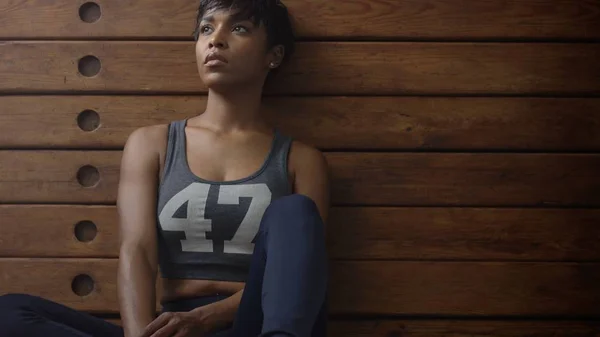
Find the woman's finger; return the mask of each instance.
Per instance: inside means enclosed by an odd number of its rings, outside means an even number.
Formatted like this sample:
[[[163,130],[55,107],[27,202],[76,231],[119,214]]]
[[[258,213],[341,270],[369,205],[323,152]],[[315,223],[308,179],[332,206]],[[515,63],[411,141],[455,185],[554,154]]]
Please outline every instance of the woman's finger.
[[[153,334],[151,337],[171,337],[177,333],[178,331],[179,324],[172,320],[167,324],[165,325]]]
[[[190,337],[188,333],[189,333],[189,331],[184,329],[180,329],[174,336],[171,337]],[[203,335],[194,334],[193,337],[202,337]]]
[[[162,314],[149,324],[147,325],[142,334],[140,337],[151,337],[154,333],[167,324],[173,316],[173,314],[169,312]]]

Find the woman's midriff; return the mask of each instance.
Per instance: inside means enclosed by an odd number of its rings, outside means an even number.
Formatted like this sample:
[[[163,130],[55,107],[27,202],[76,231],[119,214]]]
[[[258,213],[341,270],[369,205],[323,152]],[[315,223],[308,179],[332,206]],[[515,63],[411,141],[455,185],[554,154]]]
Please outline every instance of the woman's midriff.
[[[246,283],[240,282],[217,281],[209,280],[179,279],[162,279],[159,281],[163,284],[160,287],[162,291],[161,300],[164,301],[170,301],[178,299],[202,296],[207,296],[221,294],[231,295],[243,289],[245,284]]]

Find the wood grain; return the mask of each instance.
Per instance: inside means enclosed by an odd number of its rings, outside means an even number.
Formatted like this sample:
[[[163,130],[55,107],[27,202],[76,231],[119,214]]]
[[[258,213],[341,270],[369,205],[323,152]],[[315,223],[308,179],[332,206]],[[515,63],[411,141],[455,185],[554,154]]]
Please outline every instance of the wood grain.
[[[293,18],[298,36],[304,39],[463,39],[545,39],[554,38],[563,39],[600,38],[600,4],[595,0],[555,0],[550,2],[530,0],[487,0],[477,1],[445,0],[377,0],[330,0],[326,1],[310,0],[286,0],[286,4]],[[162,0],[147,0],[143,2],[130,0],[116,1],[95,1],[101,5],[102,17],[92,24],[83,22],[78,15],[79,6],[87,1],[10,0],[0,7],[4,17],[0,21],[0,38],[60,37],[65,38],[180,38],[191,39],[195,21],[197,2],[180,0],[170,2]]]
[[[394,320],[390,319],[386,320],[364,319],[360,321],[353,321],[330,319],[328,327],[328,336],[333,337],[395,337],[399,336],[406,337],[472,337],[476,336],[497,337],[533,337],[542,336],[565,337],[597,337],[600,332],[600,323],[593,321],[548,321],[522,320],[518,321],[498,320],[481,320],[477,321],[463,320]],[[112,323],[121,326],[121,319],[106,319]]]
[[[113,151],[80,151],[74,152],[66,151],[62,152],[50,151],[0,151],[0,202],[73,202],[114,203],[116,199],[116,192],[119,175],[121,152]],[[82,168],[90,166],[97,169],[99,175],[85,173],[81,175],[85,178],[91,178],[92,182],[96,176],[97,183],[89,187],[82,186],[78,179],[78,174]]]
[[[13,293],[25,293],[43,297],[63,304],[76,309],[94,312],[111,311],[118,311],[116,275],[117,269],[117,260],[95,260],[85,259],[71,260],[49,259],[5,259],[0,261],[0,290],[2,294]],[[73,279],[79,275],[89,275],[94,281],[93,291],[86,296],[79,296],[73,292],[72,287]]]
[[[480,316],[497,315],[574,316],[600,317],[600,264],[544,263],[404,262],[385,261],[345,262],[338,261],[331,264],[330,295],[331,313],[340,314],[440,315],[467,315]],[[43,296],[81,310],[96,312],[118,312],[116,293],[116,275],[117,261],[113,259],[1,259],[0,264],[0,288],[3,293],[23,292]],[[83,298],[72,293],[71,286],[72,278],[79,274],[89,274],[95,282],[95,288],[90,294]]]
[[[600,206],[600,156],[593,154],[501,154],[463,153],[452,154],[436,153],[349,153],[328,152],[326,156],[331,170],[332,180],[332,200],[335,205],[438,206]],[[0,202],[19,203],[115,203],[116,197],[121,151],[0,151]],[[96,184],[89,187],[82,186],[77,178],[80,168],[90,166],[98,170],[98,175],[81,174],[83,178]]]
[[[391,259],[414,260],[470,260],[475,261],[508,260],[583,260],[598,261],[600,253],[596,247],[600,239],[600,210],[532,209],[441,208],[388,208],[366,207],[338,207],[332,209],[331,218],[328,224],[328,241],[330,256],[336,259]]]
[[[299,44],[297,54],[267,86],[266,94],[369,95],[393,95],[428,94],[451,95],[469,94],[544,95],[600,94],[600,44],[531,43],[396,43],[306,42]],[[164,93],[168,92],[187,93],[200,93],[206,91],[198,75],[193,42],[46,42],[20,41],[0,43],[0,93],[63,92],[87,92]],[[100,73],[92,77],[85,77],[78,72],[78,60],[87,55],[93,55],[101,61]]]
[[[3,222],[0,226],[0,256],[9,257],[119,257],[119,236],[118,217],[116,207],[112,206],[92,206],[0,205],[0,218]],[[91,241],[85,242],[79,241],[75,234],[76,225],[84,221],[89,221],[95,225],[97,232]]]
[[[332,277],[331,303],[333,311],[350,314],[381,314],[385,313],[422,315],[426,314],[445,315],[457,314],[474,316],[495,315],[523,316],[530,315],[564,315],[569,316],[584,315],[597,316],[600,312],[597,305],[600,298],[600,273],[595,264],[514,263],[420,262],[366,262],[337,262],[332,267]]]
[[[281,130],[296,138],[325,150],[347,149],[467,150],[600,151],[600,98],[505,98],[375,97],[266,97],[264,107],[265,112]],[[187,118],[204,112],[206,96],[5,96],[0,98],[0,148],[122,148],[128,135],[136,128],[147,125],[167,123],[174,120]],[[92,122],[99,127],[88,133],[77,124],[80,118],[82,126]],[[79,117],[85,110],[94,110],[99,116]]]
[[[362,260],[369,259],[433,260],[506,261],[600,261],[600,252],[596,245],[600,240],[600,210],[574,209],[487,209],[465,208],[415,208],[333,207],[328,225],[328,249],[330,258],[335,260],[344,259]],[[117,214],[115,206],[0,205],[0,257],[119,257],[119,234]],[[89,242],[80,242],[74,234],[75,225],[82,221],[91,221],[96,225],[97,235]]]
[[[600,332],[600,324],[596,321],[580,322],[574,321],[529,321],[523,320],[517,321],[495,320],[470,321],[466,320],[375,320],[351,321],[333,321],[329,323],[329,336],[373,337],[377,336],[386,337],[461,337],[539,337],[543,336],[564,337],[597,337]]]
[[[364,153],[352,155],[345,153],[328,153],[327,158],[330,164],[333,178],[333,200],[339,204],[397,205],[492,206],[537,206],[598,205],[597,197],[600,186],[597,181],[600,158],[593,155],[510,154],[410,154],[388,153]]]

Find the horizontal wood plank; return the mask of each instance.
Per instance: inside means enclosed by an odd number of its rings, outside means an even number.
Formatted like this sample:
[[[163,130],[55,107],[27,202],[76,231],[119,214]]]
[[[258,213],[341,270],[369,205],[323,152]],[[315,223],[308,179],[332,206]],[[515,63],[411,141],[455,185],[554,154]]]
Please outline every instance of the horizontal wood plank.
[[[349,153],[329,152],[325,154],[331,168],[332,182],[332,200],[335,205],[431,206],[600,206],[600,156],[593,154],[502,154],[462,153],[455,154],[433,153]],[[121,151],[0,151],[0,202],[7,203],[114,203],[116,199]]]
[[[265,112],[281,130],[296,138],[325,150],[348,149],[482,150],[568,151],[573,150],[600,151],[600,98],[522,98],[358,97],[266,97],[264,107]],[[122,148],[129,134],[138,127],[191,117],[205,110],[206,96],[5,96],[0,98],[0,148]]]
[[[115,206],[75,206],[15,205],[0,205],[0,218],[3,222],[0,226],[0,256],[7,257],[119,257],[119,231],[117,210]]]
[[[331,256],[337,259],[392,259],[415,260],[544,260],[589,260],[598,261],[600,253],[596,247],[600,239],[600,210],[517,209],[453,208],[410,208],[338,207],[332,209],[331,218],[328,224],[328,243]]]
[[[600,264],[530,263],[418,262],[371,261],[365,262],[337,262],[331,264],[330,290],[329,299],[332,313],[337,314],[458,315],[471,315],[482,316],[493,315],[578,316],[595,317],[600,316]],[[1,259],[0,264],[0,288],[3,293],[24,292],[45,297],[78,309],[96,312],[118,312],[116,285],[117,260],[71,259]],[[89,275],[94,281],[93,291],[84,297],[76,295],[72,289],[73,278],[81,274]]]
[[[527,95],[600,94],[600,89],[600,44],[586,43],[577,44],[551,43],[531,44],[523,43],[400,43],[305,42],[299,44],[296,55],[267,85],[266,94],[364,95],[431,94],[510,94]],[[19,41],[0,43],[0,93],[51,92],[102,92],[199,93],[207,91],[198,74],[193,42],[47,42]],[[101,68],[96,76],[87,77],[80,74],[78,69],[79,59],[91,54],[99,59]]]
[[[465,260],[474,261],[498,260],[557,261],[600,261],[600,251],[596,248],[600,239],[600,210],[579,209],[503,209],[445,208],[417,208],[333,207],[328,225],[328,247],[330,258],[339,259]],[[119,233],[116,206],[5,205],[0,207],[0,218],[3,222],[0,228],[0,257],[119,257]],[[84,231],[87,220],[95,225],[94,235],[78,239],[77,224]]]
[[[597,305],[600,300],[600,265],[592,264],[514,263],[475,263],[459,262],[455,263],[425,262],[368,262],[337,262],[332,268],[332,280],[331,301],[333,310],[350,314],[408,314],[421,315],[425,314],[446,315],[560,315],[571,316],[575,315],[596,316],[600,313],[600,309]]]
[[[349,321],[334,321],[329,322],[329,331],[328,336],[337,337],[347,336],[356,337],[450,337],[484,337],[533,337],[542,336],[565,337],[596,337],[600,332],[600,323],[592,321],[533,321],[521,320],[517,321],[501,320],[484,320],[480,321],[458,320],[375,320]]]
[[[75,152],[67,151],[58,152],[54,151],[0,151],[0,203],[7,202],[70,202],[115,203],[119,176],[121,151],[79,151]]]
[[[326,1],[310,0],[286,0],[299,37],[314,39],[357,39],[504,39],[508,38],[537,39],[557,38],[562,39],[600,38],[600,3],[595,0],[557,0],[551,1],[519,0],[487,0],[477,1],[445,0],[378,0],[330,0]],[[4,15],[0,23],[0,38],[64,37],[75,38],[192,38],[198,1],[168,1],[162,0],[130,1],[97,1],[102,15],[98,21],[87,23],[80,19],[79,8],[85,1],[74,2],[70,1],[16,0],[5,3],[0,8]]]
[[[327,158],[330,164],[333,178],[333,199],[337,204],[354,205],[361,204],[376,205],[506,206],[593,206],[599,203],[600,177],[597,173],[600,166],[600,156],[593,155],[505,154],[438,154],[362,153],[358,154],[340,153],[328,153]]]
[[[466,320],[378,320],[372,320],[350,321],[339,319],[330,319],[328,327],[328,337],[394,337],[398,336],[407,337],[472,337],[476,336],[497,337],[527,337],[542,336],[565,337],[597,337],[600,332],[600,324],[596,321],[547,321],[521,320],[517,321],[505,320],[480,320],[476,321]],[[118,325],[122,323],[120,319],[106,319],[112,323]]]
[[[116,259],[96,260],[85,259],[71,260],[47,259],[6,259],[0,261],[0,290],[2,294],[15,293],[25,293],[43,297],[63,304],[76,309],[94,312],[118,312],[116,275],[118,263]],[[93,281],[93,290],[85,296],[79,296],[74,291],[74,279],[80,275],[88,275]]]

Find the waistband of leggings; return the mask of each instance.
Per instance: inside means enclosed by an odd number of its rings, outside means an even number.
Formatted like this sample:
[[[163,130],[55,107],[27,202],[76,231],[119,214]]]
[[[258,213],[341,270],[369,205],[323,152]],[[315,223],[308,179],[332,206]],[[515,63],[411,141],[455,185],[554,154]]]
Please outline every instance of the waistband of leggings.
[[[190,311],[196,308],[210,304],[227,298],[231,295],[225,294],[217,294],[213,295],[201,296],[186,298],[176,299],[168,301],[162,301],[161,304],[162,308],[161,312],[185,312]]]

